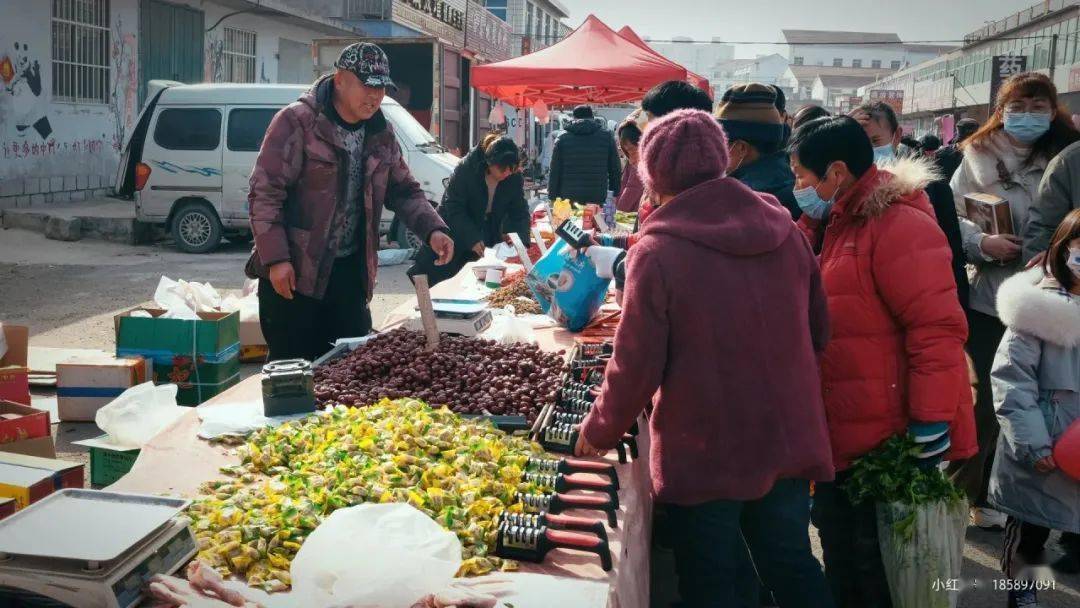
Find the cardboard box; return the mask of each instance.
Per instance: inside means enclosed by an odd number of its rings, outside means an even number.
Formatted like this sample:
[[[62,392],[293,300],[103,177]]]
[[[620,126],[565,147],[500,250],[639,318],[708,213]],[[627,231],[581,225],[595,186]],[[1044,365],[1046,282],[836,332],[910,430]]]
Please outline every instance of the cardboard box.
[[[72,358],[57,364],[57,400],[59,421],[94,421],[97,410],[106,405],[130,387],[146,382],[150,376],[146,359],[140,356],[120,358]]]
[[[1,444],[0,445],[0,452],[5,452],[30,456],[52,459],[56,458],[55,446],[51,436],[46,436]]]
[[[996,195],[985,193],[972,193],[964,195],[967,218],[978,226],[983,233],[990,235],[1015,234],[1012,219],[1009,201]]]
[[[108,434],[94,438],[73,442],[73,444],[89,448],[90,456],[91,484],[95,486],[107,486],[117,481],[131,470],[141,450],[137,449],[120,449],[114,444],[110,442]]]
[[[28,352],[29,331],[28,327],[3,324],[3,332],[7,348],[4,355],[0,360],[0,400],[5,400],[27,405],[31,404],[29,385]]]
[[[253,321],[239,321],[240,359],[241,362],[262,362],[266,361],[268,354],[268,347],[262,332],[260,322],[257,320]]]
[[[84,473],[82,464],[10,453],[0,452],[0,497],[9,497],[15,500],[17,509],[24,508],[59,489],[84,487]]]
[[[50,417],[49,412],[13,402],[0,400],[0,444],[50,436]]]
[[[198,405],[239,382],[239,313],[198,313],[199,320],[164,319],[158,318],[166,312],[159,309],[135,309],[148,311],[153,317],[133,317],[130,310],[115,317],[117,357],[142,356],[152,362],[152,379],[157,384],[175,383],[178,387],[178,403],[182,405]]]
[[[16,509],[16,505],[14,499],[10,498],[0,498],[0,520],[2,520],[8,516],[12,515]]]

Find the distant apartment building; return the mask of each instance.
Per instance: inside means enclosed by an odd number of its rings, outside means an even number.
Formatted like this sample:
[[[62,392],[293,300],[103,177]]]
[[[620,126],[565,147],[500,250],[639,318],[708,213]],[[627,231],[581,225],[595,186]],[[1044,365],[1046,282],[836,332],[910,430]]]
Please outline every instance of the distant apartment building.
[[[760,55],[752,59],[735,59],[718,64],[706,73],[709,77],[714,90],[716,99],[720,99],[725,91],[735,84],[754,82],[779,86],[788,66],[788,59],[782,55],[775,54]]]
[[[562,21],[569,17],[569,10],[558,0],[478,0],[492,13],[512,26],[512,44],[515,56],[532,52],[550,46],[567,35],[572,29]]]
[[[668,41],[653,41],[648,36],[644,39],[651,47],[666,58],[679,64],[696,74],[709,75],[718,64],[730,61],[734,58],[734,46],[721,43],[719,38],[715,38],[711,41],[696,41],[691,38],[683,36],[678,36]]]

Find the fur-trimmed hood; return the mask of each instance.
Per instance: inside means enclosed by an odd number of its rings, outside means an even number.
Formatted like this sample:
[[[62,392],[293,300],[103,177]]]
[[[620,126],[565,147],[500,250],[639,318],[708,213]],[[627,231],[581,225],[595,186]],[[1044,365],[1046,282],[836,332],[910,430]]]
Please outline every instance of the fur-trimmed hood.
[[[891,204],[903,199],[911,199],[933,181],[940,179],[939,171],[930,159],[923,157],[916,158],[900,158],[893,162],[884,165],[877,170],[871,169],[872,176],[866,176],[872,181],[861,189],[866,190],[861,203],[854,212],[856,216],[866,218],[880,217]]]
[[[1063,294],[1059,284],[1052,278],[1046,276],[1041,268],[1034,268],[1009,278],[1001,286],[997,295],[997,308],[1001,321],[1010,329],[1032,335],[1044,341],[1068,348],[1080,347],[1080,299]]]

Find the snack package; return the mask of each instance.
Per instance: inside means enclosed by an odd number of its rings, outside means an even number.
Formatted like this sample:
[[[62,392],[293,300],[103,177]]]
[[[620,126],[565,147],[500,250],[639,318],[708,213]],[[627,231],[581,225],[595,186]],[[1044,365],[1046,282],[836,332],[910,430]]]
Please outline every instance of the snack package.
[[[561,325],[574,332],[583,330],[595,315],[605,300],[611,279],[603,279],[597,276],[595,267],[590,259],[570,248],[564,240],[559,239],[540,260],[526,277],[526,283],[536,297],[545,313]]]

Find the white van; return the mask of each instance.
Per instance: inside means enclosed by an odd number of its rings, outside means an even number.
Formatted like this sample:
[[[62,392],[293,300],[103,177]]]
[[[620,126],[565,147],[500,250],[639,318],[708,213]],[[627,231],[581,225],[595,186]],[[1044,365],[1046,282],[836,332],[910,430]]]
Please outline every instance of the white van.
[[[249,177],[270,120],[282,108],[296,100],[310,87],[306,85],[262,84],[211,84],[185,85],[168,81],[151,81],[147,102],[124,149],[116,180],[116,193],[134,197],[137,221],[163,225],[171,232],[178,248],[191,254],[212,251],[223,238],[250,238],[248,207]],[[387,96],[381,105],[385,117],[391,124],[412,172],[432,203],[440,202],[451,172],[461,159],[446,152],[423,126],[398,103]],[[398,222],[398,234],[388,236],[403,247],[418,240]],[[391,223],[392,213],[385,211],[382,221],[383,233]]]

